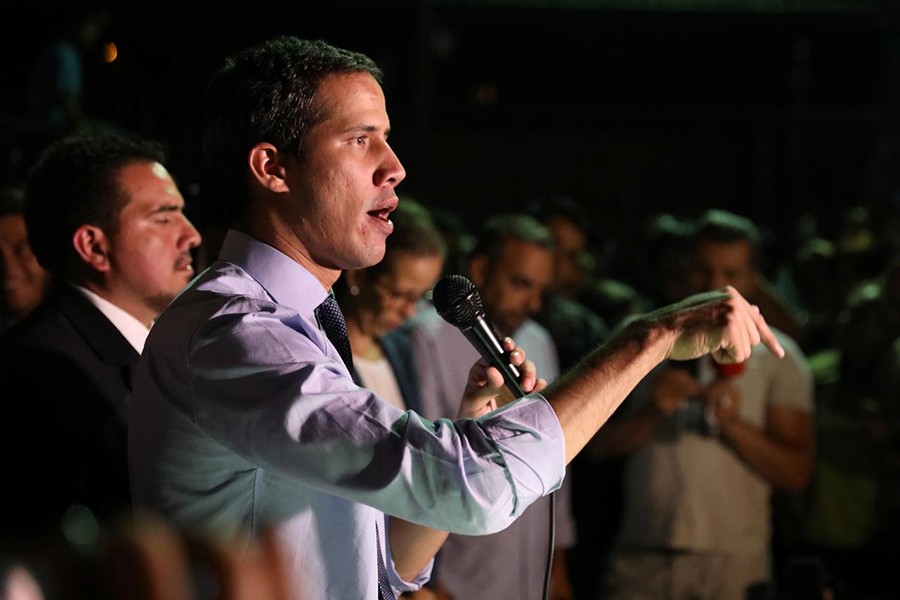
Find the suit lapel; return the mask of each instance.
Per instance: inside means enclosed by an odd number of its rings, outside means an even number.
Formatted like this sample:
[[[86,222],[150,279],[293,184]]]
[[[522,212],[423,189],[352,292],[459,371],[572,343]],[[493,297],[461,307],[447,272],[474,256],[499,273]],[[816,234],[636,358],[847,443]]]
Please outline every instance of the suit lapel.
[[[79,292],[69,286],[64,286],[57,299],[59,310],[67,317],[79,334],[103,362],[121,369],[123,380],[128,389],[132,389],[132,378],[140,355],[101,311]]]

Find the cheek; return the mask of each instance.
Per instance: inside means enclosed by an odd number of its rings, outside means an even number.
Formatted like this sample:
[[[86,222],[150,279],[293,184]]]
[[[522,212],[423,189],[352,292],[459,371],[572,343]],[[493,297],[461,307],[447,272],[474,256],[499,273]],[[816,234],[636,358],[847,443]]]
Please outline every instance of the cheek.
[[[170,261],[172,253],[170,249],[173,245],[166,242],[161,236],[149,235],[145,232],[124,232],[130,242],[120,248],[119,254],[122,258],[120,268],[127,269],[134,272],[137,276],[150,278],[156,273],[161,272]],[[132,240],[137,241],[132,244]]]
[[[138,251],[150,256],[155,256],[160,260],[167,258],[179,252],[178,247],[178,241],[179,237],[177,228],[171,228],[164,231],[145,231],[140,235],[134,238],[141,240]]]
[[[343,174],[339,173],[331,173],[323,184],[317,187],[315,196],[319,201],[316,206],[317,216],[321,222],[338,223],[342,225],[344,231],[346,231],[347,223],[354,222],[354,228],[358,228],[358,220],[349,221],[356,197],[352,188]]]
[[[129,256],[129,264],[124,267],[134,272],[134,273],[140,280],[147,281],[151,281],[158,280],[162,269],[163,257],[148,251],[137,250]]]

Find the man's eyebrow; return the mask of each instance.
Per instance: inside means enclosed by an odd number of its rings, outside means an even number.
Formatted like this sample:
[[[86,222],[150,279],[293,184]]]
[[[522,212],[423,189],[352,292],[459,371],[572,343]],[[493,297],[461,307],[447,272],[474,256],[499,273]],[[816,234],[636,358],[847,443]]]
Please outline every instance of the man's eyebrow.
[[[377,133],[381,129],[375,125],[367,124],[359,124],[350,127],[344,130],[343,133]],[[388,128],[384,130],[385,136],[389,135],[392,129]]]
[[[176,212],[182,210],[182,205],[178,203],[172,202],[168,202],[164,203],[161,203],[154,207],[151,212],[155,214],[156,213],[169,212]]]

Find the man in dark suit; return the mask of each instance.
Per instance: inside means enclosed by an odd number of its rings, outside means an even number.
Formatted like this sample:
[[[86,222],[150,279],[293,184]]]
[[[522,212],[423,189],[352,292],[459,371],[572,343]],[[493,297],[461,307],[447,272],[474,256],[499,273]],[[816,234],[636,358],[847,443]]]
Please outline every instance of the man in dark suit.
[[[151,142],[109,135],[68,137],[49,146],[32,168],[26,185],[25,216],[30,244],[41,265],[55,276],[55,285],[46,302],[0,337],[0,385],[4,418],[0,420],[3,472],[9,478],[0,532],[5,535],[38,534],[55,535],[58,529],[96,520],[101,523],[130,511],[130,493],[127,467],[126,422],[133,370],[154,319],[193,276],[191,252],[200,242],[200,235],[184,214],[184,200],[163,164],[163,149]]]

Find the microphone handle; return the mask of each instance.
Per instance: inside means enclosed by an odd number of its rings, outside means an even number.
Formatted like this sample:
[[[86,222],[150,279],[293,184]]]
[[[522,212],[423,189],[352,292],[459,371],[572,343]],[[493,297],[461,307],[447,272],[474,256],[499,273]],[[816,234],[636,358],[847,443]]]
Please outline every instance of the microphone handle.
[[[482,357],[492,366],[496,367],[501,373],[507,386],[517,398],[525,395],[519,384],[520,373],[517,367],[511,364],[509,352],[505,350],[490,324],[482,317],[478,317],[470,326],[460,328],[462,332],[472,345],[478,349]]]

